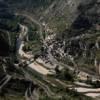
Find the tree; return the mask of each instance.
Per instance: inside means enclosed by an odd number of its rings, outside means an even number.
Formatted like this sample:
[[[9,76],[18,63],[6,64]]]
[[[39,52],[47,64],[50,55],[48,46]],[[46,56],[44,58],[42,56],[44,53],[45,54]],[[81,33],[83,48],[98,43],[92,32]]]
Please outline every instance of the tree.
[[[62,74],[62,78],[69,81],[74,81],[74,76],[68,69],[64,69],[66,70],[63,70],[61,74]]]
[[[59,66],[58,64],[55,68],[56,75],[57,74],[59,74],[60,73]]]

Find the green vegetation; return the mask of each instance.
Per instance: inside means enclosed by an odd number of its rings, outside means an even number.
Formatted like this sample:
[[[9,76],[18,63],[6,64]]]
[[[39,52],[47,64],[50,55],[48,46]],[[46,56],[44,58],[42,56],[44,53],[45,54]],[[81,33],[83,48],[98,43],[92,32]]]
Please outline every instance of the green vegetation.
[[[38,41],[33,41],[35,40],[31,41],[30,41],[26,44],[25,45],[23,48],[24,51],[33,51],[31,52],[35,55],[36,54],[40,54],[41,50],[40,52],[41,48],[41,46],[42,46],[40,42]]]
[[[49,25],[51,29],[55,30],[54,31],[59,33],[60,36],[61,33],[62,32],[66,29],[67,25],[66,27],[67,24],[65,22],[65,18],[61,17],[55,17],[57,18],[52,18],[52,21],[50,21]]]
[[[68,70],[70,69],[63,69],[62,71],[58,73],[56,77],[62,80],[69,81],[73,82],[75,78],[76,75],[72,72]]]
[[[21,96],[15,96],[5,95],[5,97],[0,96],[0,100],[25,100],[25,97]]]
[[[97,50],[96,53],[96,57],[99,61],[100,59],[100,50]]]
[[[28,35],[30,41],[39,41],[40,37],[39,32],[38,34],[38,29],[34,26],[30,26],[32,27],[27,27],[29,28]]]

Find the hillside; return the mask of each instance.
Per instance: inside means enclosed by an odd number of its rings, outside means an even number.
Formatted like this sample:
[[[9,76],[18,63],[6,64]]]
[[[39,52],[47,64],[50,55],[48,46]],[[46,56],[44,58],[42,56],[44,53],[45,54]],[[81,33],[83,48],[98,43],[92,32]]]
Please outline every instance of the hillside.
[[[33,0],[23,0],[20,2],[17,0],[14,1],[10,0],[6,0],[4,1],[8,2],[10,7],[16,11],[20,12],[27,13],[34,17],[42,22],[46,22],[47,25],[56,32],[62,32],[67,28],[73,23],[73,25],[74,27],[76,22],[77,24],[79,19],[82,23],[83,21],[82,25],[83,23],[86,27],[87,25],[84,24],[88,24],[89,24],[90,27],[91,21],[96,22],[95,20],[97,16],[96,15],[97,11],[99,14],[99,1],[97,0],[93,1],[95,0],[89,0],[88,2],[85,0],[86,1],[78,0],[77,1],[77,2],[73,0],[58,0],[60,1],[54,0],[35,0],[37,1]],[[79,26],[81,27],[83,26],[78,25],[78,26],[76,24],[77,28]],[[86,21],[88,22],[84,23],[85,20]],[[89,22],[87,21],[88,19],[89,19]]]
[[[42,0],[2,0],[0,3],[0,100],[99,100],[100,98],[100,0]]]
[[[29,13],[31,16],[35,16],[34,17],[42,22],[46,22],[50,28],[54,29],[57,32],[65,30],[65,28],[69,26],[69,24],[71,24],[76,17],[77,15],[77,8],[79,4],[81,1],[82,0],[77,0],[77,2],[73,1],[75,0],[68,1],[70,0],[58,0],[60,1],[54,0],[42,0],[44,1],[40,0],[23,0],[20,2],[17,0],[14,1],[10,0],[4,0],[9,3],[10,7],[16,11],[24,13],[25,11],[25,13]]]

